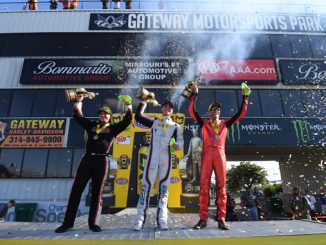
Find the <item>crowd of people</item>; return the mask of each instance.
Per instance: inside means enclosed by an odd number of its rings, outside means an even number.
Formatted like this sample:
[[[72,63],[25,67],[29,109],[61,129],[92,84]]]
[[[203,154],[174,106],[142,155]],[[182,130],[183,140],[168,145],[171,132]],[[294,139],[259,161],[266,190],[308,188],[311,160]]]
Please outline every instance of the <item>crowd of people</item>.
[[[56,10],[58,7],[58,2],[61,2],[62,4],[63,9],[77,9],[78,7],[78,0],[50,0],[50,6],[49,6],[51,10]],[[23,6],[23,10],[29,10],[34,11],[38,9],[38,0],[27,0],[25,4]],[[98,0],[102,2],[102,9],[109,9],[110,7],[109,3],[110,4],[109,0]],[[119,0],[112,0],[114,6],[112,7],[115,9],[120,9],[121,1]],[[131,9],[132,7],[132,0],[124,0],[126,9]]]

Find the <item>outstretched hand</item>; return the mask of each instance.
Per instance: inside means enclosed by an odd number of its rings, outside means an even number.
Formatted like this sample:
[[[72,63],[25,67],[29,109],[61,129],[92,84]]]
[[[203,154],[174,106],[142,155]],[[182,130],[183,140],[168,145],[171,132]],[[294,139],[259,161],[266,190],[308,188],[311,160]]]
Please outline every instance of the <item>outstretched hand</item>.
[[[85,94],[80,93],[78,95],[77,93],[76,100],[78,102],[82,102],[85,96],[83,95]]]
[[[131,104],[132,100],[133,99],[129,96],[127,95],[119,95],[118,97],[119,101],[122,101],[126,104]]]

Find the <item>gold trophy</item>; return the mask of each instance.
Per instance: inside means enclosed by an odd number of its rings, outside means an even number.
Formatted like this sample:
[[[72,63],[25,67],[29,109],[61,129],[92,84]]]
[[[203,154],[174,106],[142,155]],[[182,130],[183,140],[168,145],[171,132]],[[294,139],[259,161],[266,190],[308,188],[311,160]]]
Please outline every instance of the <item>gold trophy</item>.
[[[71,89],[65,90],[65,95],[68,103],[69,102],[76,101],[79,94],[83,94],[84,96],[84,98],[92,99],[98,95],[99,95],[98,93],[90,92],[86,91],[84,88],[81,88],[77,89]]]
[[[145,100],[152,104],[154,106],[160,106],[160,105],[156,99],[155,98],[155,94],[152,92],[150,92],[143,87],[140,87],[139,92],[138,90],[137,98],[142,99],[140,100]]]
[[[194,93],[195,89],[199,86],[198,85],[202,79],[202,74],[200,73],[198,77],[193,80],[190,81],[186,84],[184,89],[181,95],[186,98],[190,98]]]

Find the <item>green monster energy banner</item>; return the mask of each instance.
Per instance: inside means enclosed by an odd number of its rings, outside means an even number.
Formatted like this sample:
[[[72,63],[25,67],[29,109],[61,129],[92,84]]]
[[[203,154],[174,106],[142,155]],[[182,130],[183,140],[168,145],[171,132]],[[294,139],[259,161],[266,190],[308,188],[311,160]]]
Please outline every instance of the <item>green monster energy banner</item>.
[[[302,145],[310,146],[315,145],[322,145],[326,143],[326,119],[308,118],[262,118],[256,119],[247,118],[231,126],[228,132],[227,141],[227,145],[283,145],[285,146]]]
[[[259,145],[264,146],[268,145],[285,146],[294,146],[299,145],[303,146],[326,145],[326,119],[310,118],[244,118],[239,122],[231,126],[228,130],[226,145]],[[193,127],[197,127],[191,118],[187,118],[184,131],[185,139],[185,143],[187,142],[187,138],[191,135],[191,130]]]

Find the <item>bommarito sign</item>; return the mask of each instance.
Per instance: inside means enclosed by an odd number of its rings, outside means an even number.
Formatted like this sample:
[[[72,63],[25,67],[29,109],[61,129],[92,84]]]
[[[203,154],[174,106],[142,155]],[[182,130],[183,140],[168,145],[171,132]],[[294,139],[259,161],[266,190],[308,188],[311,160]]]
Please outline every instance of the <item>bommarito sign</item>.
[[[253,32],[261,33],[295,32],[302,32],[323,33],[326,29],[326,16],[318,15],[272,14],[264,14],[260,13],[254,14],[215,13],[191,12],[184,13],[176,12],[153,12],[150,13],[104,13],[90,14],[89,30],[103,31],[144,32],[150,31],[171,32],[178,32],[182,31],[191,32]]]
[[[126,57],[116,59],[30,59],[25,59],[24,61],[20,83],[25,84],[114,84],[153,84],[173,84],[178,82],[181,78],[185,70],[189,63],[188,59],[178,58],[151,58],[137,59]]]

